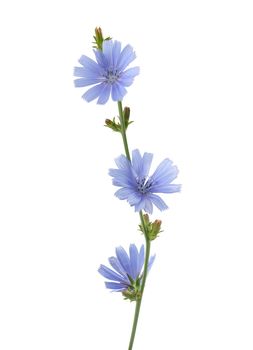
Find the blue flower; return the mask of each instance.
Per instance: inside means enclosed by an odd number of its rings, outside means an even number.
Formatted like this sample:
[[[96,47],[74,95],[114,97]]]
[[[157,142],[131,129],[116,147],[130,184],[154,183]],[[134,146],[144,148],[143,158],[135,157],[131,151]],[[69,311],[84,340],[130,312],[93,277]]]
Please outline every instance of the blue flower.
[[[142,271],[144,263],[144,254],[145,256],[144,246],[142,245],[139,252],[135,244],[131,244],[129,247],[129,256],[122,246],[116,248],[116,257],[111,257],[108,259],[110,264],[115,271],[109,268],[104,265],[100,265],[98,272],[104,277],[110,281],[106,281],[105,284],[106,288],[119,292],[130,291],[136,292],[139,288],[141,284],[142,275]],[[148,270],[150,269],[155,259],[155,255],[150,258],[148,266]]]
[[[121,101],[127,92],[126,88],[132,84],[135,76],[139,74],[139,67],[135,67],[125,70],[130,63],[137,57],[132,47],[128,45],[121,51],[121,43],[117,41],[107,40],[103,42],[103,50],[93,49],[97,61],[95,61],[84,55],[78,60],[82,67],[74,67],[74,76],[81,78],[74,81],[76,87],[82,87],[92,85],[96,85],[85,92],[82,97],[88,102],[98,98],[97,103],[100,104],[105,104],[108,100],[111,93],[113,101]]]
[[[119,156],[115,161],[118,169],[109,169],[109,175],[113,177],[113,185],[121,187],[115,194],[119,199],[124,200],[126,199],[130,205],[135,207],[135,211],[145,210],[148,213],[152,214],[153,210],[153,204],[162,211],[168,208],[165,202],[155,193],[170,193],[179,192],[181,186],[176,184],[170,184],[178,176],[178,170],[176,166],[172,165],[172,161],[168,159],[162,161],[155,171],[152,176],[148,176],[150,168],[152,162],[153,154],[149,153],[144,153],[143,158],[138,150],[134,150],[132,153],[132,163],[123,155]]]

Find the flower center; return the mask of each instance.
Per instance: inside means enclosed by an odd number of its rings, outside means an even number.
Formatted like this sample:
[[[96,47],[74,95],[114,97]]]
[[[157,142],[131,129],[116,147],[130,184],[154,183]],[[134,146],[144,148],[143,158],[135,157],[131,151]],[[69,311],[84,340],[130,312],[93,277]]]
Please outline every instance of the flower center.
[[[107,82],[108,83],[112,84],[116,82],[120,76],[119,72],[116,70],[110,70],[106,71],[106,72],[104,76]]]
[[[138,178],[136,179],[137,183],[137,190],[142,194],[146,194],[150,189],[152,185],[153,181],[149,178],[147,180],[147,177],[141,177],[143,178]]]

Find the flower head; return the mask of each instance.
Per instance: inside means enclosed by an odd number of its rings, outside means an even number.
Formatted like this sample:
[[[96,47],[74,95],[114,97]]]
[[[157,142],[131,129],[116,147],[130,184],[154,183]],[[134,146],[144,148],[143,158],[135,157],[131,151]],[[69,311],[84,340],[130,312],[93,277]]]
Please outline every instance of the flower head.
[[[138,150],[134,150],[132,153],[132,163],[123,155],[119,156],[115,161],[118,169],[109,169],[109,175],[113,177],[113,185],[121,187],[115,194],[119,199],[128,201],[130,205],[135,207],[135,211],[144,210],[152,215],[153,209],[153,204],[162,211],[168,208],[165,202],[155,193],[170,193],[179,192],[181,186],[176,184],[170,184],[178,176],[178,170],[176,166],[172,165],[172,161],[168,159],[163,160],[152,175],[148,176],[150,168],[152,162],[153,154],[149,153],[144,153],[143,158]]]
[[[125,46],[123,50],[121,50],[121,42],[110,40],[105,40],[102,44],[102,50],[96,49],[93,50],[95,55],[96,61],[95,61],[84,55],[78,60],[82,67],[74,67],[74,76],[80,77],[74,81],[76,87],[82,87],[92,85],[96,85],[85,92],[82,97],[88,102],[98,98],[97,103],[100,104],[105,104],[108,100],[111,93],[113,101],[121,101],[127,92],[126,88],[132,84],[135,76],[139,74],[139,67],[130,68],[126,70],[127,66],[137,57],[135,53],[130,45]]]
[[[144,246],[142,245],[139,252],[135,244],[131,244],[129,247],[129,256],[122,246],[116,248],[116,257],[111,257],[108,259],[110,264],[114,270],[109,268],[104,265],[100,265],[98,272],[104,277],[110,281],[106,281],[105,284],[106,288],[119,292],[125,292],[132,293],[133,296],[138,292],[141,284],[142,275],[142,271],[144,263]],[[155,255],[149,259],[148,271],[150,269],[155,259]]]

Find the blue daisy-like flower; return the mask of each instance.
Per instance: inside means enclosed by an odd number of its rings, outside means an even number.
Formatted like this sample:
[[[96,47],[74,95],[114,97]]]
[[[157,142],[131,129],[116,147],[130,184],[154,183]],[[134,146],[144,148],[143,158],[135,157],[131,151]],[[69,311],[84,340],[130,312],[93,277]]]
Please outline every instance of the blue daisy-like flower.
[[[144,152],[143,158],[137,149],[132,152],[132,163],[123,155],[119,156],[115,161],[115,162],[119,169],[109,169],[109,175],[113,177],[113,185],[121,187],[115,194],[120,200],[127,200],[130,205],[135,207],[135,211],[145,210],[148,213],[152,214],[153,210],[153,204],[162,211],[168,208],[165,202],[155,193],[172,193],[180,191],[181,185],[170,183],[178,176],[178,170],[176,166],[172,164],[172,161],[168,159],[163,160],[152,175],[148,176],[153,157],[153,154]]]
[[[111,257],[108,259],[111,266],[114,270],[105,266],[106,265],[100,265],[98,272],[104,277],[110,281],[105,281],[105,286],[113,291],[120,292],[128,292],[127,296],[131,295],[136,298],[136,294],[139,290],[141,285],[143,265],[144,265],[145,252],[144,245],[142,245],[139,251],[134,243],[129,246],[129,256],[122,246],[116,248],[116,257]],[[155,255],[150,258],[148,266],[149,271],[155,259]]]
[[[133,83],[135,76],[139,74],[139,67],[130,68],[126,70],[127,66],[137,57],[135,53],[130,45],[125,46],[123,50],[121,50],[121,42],[110,40],[105,40],[102,46],[102,50],[96,49],[93,50],[95,55],[96,61],[95,61],[84,55],[78,60],[82,67],[74,67],[74,76],[80,77],[74,81],[76,87],[83,87],[91,85],[95,85],[95,86],[86,91],[82,97],[88,102],[98,98],[97,103],[100,104],[105,104],[108,100],[111,94],[113,101],[121,101],[127,92],[126,87],[130,86]]]

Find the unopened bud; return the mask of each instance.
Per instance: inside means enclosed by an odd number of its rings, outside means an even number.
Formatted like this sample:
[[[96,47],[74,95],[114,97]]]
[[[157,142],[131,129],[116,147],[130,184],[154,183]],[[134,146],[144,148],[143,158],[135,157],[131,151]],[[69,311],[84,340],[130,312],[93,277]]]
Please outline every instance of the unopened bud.
[[[102,30],[100,27],[96,27],[95,30],[95,35],[93,36],[94,40],[93,44],[95,45],[93,47],[97,49],[102,51],[103,47],[103,41],[108,40],[112,40],[110,39],[112,38],[108,37],[104,39],[103,35]]]
[[[160,220],[155,220],[151,225],[151,229],[149,235],[150,240],[154,240],[158,235],[161,231],[161,227],[162,221]]]
[[[150,221],[149,218],[148,214],[144,214],[143,216],[144,226],[146,227],[143,227],[143,224],[139,225],[139,228],[141,232],[147,235],[150,241],[155,239],[161,231],[161,227],[162,221],[160,220],[156,220],[153,222]]]
[[[133,121],[129,121],[130,119],[130,109],[129,107],[125,107],[123,112],[125,125],[125,129],[127,129],[130,124],[134,122]]]
[[[114,120],[106,119],[105,122],[105,126],[113,130],[114,131],[119,132],[121,131],[121,127],[120,124],[115,122],[115,118],[112,119]]]

